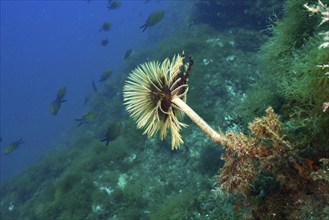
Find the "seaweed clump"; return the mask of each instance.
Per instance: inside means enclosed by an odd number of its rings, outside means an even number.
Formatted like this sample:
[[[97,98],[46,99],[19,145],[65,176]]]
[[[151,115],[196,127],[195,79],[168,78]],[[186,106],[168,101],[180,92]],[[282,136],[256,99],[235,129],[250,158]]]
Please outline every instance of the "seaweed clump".
[[[228,135],[227,151],[224,157],[226,163],[218,180],[219,184],[227,191],[247,196],[246,204],[252,205],[253,218],[283,218],[287,219],[292,218],[308,219],[317,217],[321,219],[328,214],[328,174],[329,118],[327,105],[329,98],[329,90],[328,65],[329,61],[328,40],[328,6],[319,1],[308,4],[294,0],[287,0],[284,6],[285,17],[273,26],[272,35],[259,53],[266,75],[254,85],[251,92],[247,93],[247,97],[241,104],[237,111],[245,111],[240,116],[244,122],[254,116],[258,116],[265,106],[271,105],[280,116],[282,123],[268,109],[266,117],[258,118],[249,125],[250,135],[232,133]],[[322,15],[322,20],[317,16],[311,15],[307,10],[313,13]],[[312,213],[305,211],[312,208]]]
[[[256,119],[248,125],[251,135],[230,132],[226,134],[227,142],[225,146],[226,152],[223,157],[225,164],[218,178],[218,183],[223,190],[227,192],[233,192],[239,195],[243,195],[247,197],[245,203],[251,206],[253,217],[266,218],[276,217],[281,218],[285,218],[290,215],[291,211],[297,207],[308,204],[314,208],[319,213],[328,205],[329,191],[328,189],[329,185],[322,173],[326,173],[328,166],[324,163],[316,165],[312,160],[301,157],[298,151],[289,141],[285,140],[283,133],[282,125],[277,114],[275,114],[273,108],[268,108],[266,116]],[[302,212],[293,214],[303,217],[305,217]],[[322,203],[314,199],[318,197]],[[299,200],[303,204],[297,204]],[[285,202],[281,202],[284,198]]]
[[[262,172],[271,173],[277,177],[284,176],[293,176],[287,173],[291,163],[296,163],[296,156],[290,143],[282,139],[281,133],[282,127],[277,115],[274,112],[273,108],[267,108],[267,116],[256,119],[248,125],[251,132],[250,136],[240,133],[228,132],[227,137],[226,152],[222,159],[225,160],[225,164],[219,176],[219,181],[223,189],[227,191],[233,191],[240,194],[247,194],[251,191],[251,186],[250,182],[255,180]],[[282,184],[287,184],[288,179],[282,178]]]
[[[266,77],[270,78],[275,82],[276,90],[272,90],[275,96],[283,101],[275,107],[285,121],[285,128],[291,142],[302,151],[310,147],[315,154],[329,156],[326,146],[329,146],[329,140],[327,137],[329,130],[329,119],[328,114],[323,114],[323,103],[327,102],[329,98],[329,79],[324,68],[319,68],[318,65],[323,64],[327,64],[329,59],[329,48],[325,48],[319,49],[319,45],[323,45],[323,40],[320,34],[329,27],[327,22],[319,26],[321,20],[316,16],[311,16],[300,1],[291,0],[286,2],[285,7],[285,18],[277,23],[273,30],[273,35],[263,47],[261,51],[262,60],[266,73]]]

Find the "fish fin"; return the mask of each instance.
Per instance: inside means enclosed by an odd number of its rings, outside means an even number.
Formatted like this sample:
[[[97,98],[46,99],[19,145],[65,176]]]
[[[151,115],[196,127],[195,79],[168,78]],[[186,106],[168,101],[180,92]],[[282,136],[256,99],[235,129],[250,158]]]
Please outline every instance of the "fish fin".
[[[106,146],[108,146],[109,140],[109,138],[108,137],[104,137],[101,141],[102,142],[106,142]]]
[[[141,30],[142,28],[143,33],[147,28],[148,26],[146,22],[145,24],[140,27]]]

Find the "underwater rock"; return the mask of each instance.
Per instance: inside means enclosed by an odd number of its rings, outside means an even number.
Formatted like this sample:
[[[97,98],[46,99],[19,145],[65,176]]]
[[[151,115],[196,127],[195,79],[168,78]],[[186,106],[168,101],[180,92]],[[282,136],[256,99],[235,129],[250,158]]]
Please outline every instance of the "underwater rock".
[[[275,14],[279,19],[282,15],[283,0],[273,1],[257,1],[257,5],[254,1],[238,1],[216,0],[198,0],[195,5],[193,15],[191,18],[193,23],[204,23],[208,24],[214,28],[218,30],[222,30],[234,27],[242,28],[247,27],[251,29],[258,29],[256,30],[265,29],[270,23],[270,19],[268,19],[269,15]]]

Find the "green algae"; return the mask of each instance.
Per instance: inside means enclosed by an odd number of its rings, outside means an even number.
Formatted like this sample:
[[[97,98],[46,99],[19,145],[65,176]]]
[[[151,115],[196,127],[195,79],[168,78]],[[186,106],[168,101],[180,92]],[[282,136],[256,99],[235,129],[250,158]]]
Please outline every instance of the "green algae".
[[[310,16],[308,11],[304,8],[302,2],[292,0],[285,3],[285,18],[279,21],[273,30],[273,35],[263,47],[260,53],[261,61],[264,68],[263,76],[273,81],[264,85],[264,80],[261,80],[247,99],[245,103],[246,106],[262,106],[261,111],[267,105],[271,105],[280,113],[286,124],[286,129],[289,135],[290,140],[301,148],[305,148],[311,144],[316,144],[316,148],[323,152],[323,147],[329,144],[326,134],[328,133],[328,127],[329,119],[328,114],[322,113],[322,104],[328,100],[329,88],[329,81],[324,69],[317,67],[320,64],[328,62],[329,58],[329,48],[321,49],[318,48],[322,40],[318,34],[323,28],[318,26],[320,20],[315,16]],[[253,114],[257,115],[258,111],[254,108],[244,111],[244,114],[249,116]]]
[[[196,197],[196,196],[190,193],[181,193],[183,194],[174,195],[170,196],[163,201],[163,204],[159,205],[159,206],[155,211],[151,212],[151,216],[150,218],[151,220],[162,219],[175,220],[184,219],[188,219],[189,214],[193,209],[194,204]]]

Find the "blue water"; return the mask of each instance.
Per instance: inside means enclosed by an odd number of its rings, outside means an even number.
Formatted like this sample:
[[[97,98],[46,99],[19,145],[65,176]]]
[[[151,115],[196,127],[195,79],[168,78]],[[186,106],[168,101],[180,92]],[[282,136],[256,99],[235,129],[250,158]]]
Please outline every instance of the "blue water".
[[[68,131],[73,127],[77,126],[74,120],[84,114],[86,109],[83,104],[85,96],[91,92],[91,80],[98,80],[103,70],[109,67],[113,68],[113,76],[118,75],[125,51],[129,48],[137,49],[149,43],[148,34],[152,33],[152,29],[142,32],[139,27],[144,23],[147,17],[152,11],[169,7],[174,2],[166,1],[123,1],[120,9],[108,11],[107,6],[107,1],[81,1],[1,1],[1,128],[0,133],[2,138],[1,147],[1,174],[3,179],[15,175],[21,170],[36,162],[41,157],[51,150],[61,146],[62,141],[68,138]],[[55,99],[57,91],[61,86],[66,86],[67,90],[66,102],[62,104],[57,116],[51,116],[49,109],[49,103]],[[3,155],[3,147],[23,137],[25,143],[10,155]],[[110,22],[114,25],[109,32],[98,32],[105,20]],[[109,43],[106,47],[100,46],[100,40],[109,38]],[[177,7],[178,12],[182,7]],[[160,21],[159,26],[164,25]]]

